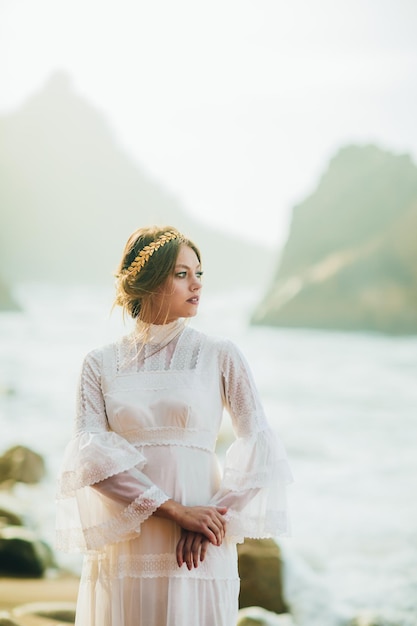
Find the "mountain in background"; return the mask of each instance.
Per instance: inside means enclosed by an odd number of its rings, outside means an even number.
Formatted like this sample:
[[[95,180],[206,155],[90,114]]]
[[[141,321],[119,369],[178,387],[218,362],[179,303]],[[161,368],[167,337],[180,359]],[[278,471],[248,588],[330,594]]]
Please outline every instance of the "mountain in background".
[[[364,146],[351,145],[343,148],[333,158],[313,194],[293,209],[290,232],[271,286],[253,314],[252,323],[274,326],[376,331],[398,334],[417,334],[417,168],[408,155],[396,155],[372,145]]]
[[[260,275],[265,275],[272,263],[272,252],[260,245],[224,234],[198,222],[188,215],[177,198],[149,176],[123,149],[104,116],[84,99],[75,93],[66,74],[60,73],[53,76],[44,88],[25,102],[18,111],[0,118],[0,258],[2,275],[8,284],[33,281],[85,283],[108,282],[117,265],[127,238],[138,227],[154,224],[175,226],[193,239],[202,250],[206,283],[209,288],[221,288],[240,287],[256,285]],[[239,269],[231,274],[231,264]],[[251,249],[251,263],[246,262]]]

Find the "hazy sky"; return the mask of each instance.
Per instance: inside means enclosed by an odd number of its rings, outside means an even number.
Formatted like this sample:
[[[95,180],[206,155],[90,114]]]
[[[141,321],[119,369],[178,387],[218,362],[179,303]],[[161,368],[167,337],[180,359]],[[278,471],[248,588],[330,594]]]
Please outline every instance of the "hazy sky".
[[[374,142],[393,150],[410,152],[417,161],[417,0],[405,0],[161,0],[0,0],[0,113],[11,111],[33,92],[39,90],[54,71],[65,68],[73,78],[74,88],[105,112],[124,145],[143,167],[181,199],[186,209],[208,222],[269,243],[284,241],[291,205],[305,197],[314,187],[330,156],[342,145],[349,142]]]

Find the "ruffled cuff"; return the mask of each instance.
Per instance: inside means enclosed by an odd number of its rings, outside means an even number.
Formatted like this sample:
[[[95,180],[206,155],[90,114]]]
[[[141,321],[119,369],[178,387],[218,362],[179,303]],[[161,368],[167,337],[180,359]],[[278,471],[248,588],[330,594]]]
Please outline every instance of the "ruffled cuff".
[[[79,434],[67,445],[57,492],[56,548],[60,550],[82,552],[99,549],[106,545],[133,538],[139,534],[141,525],[169,497],[140,470],[146,465],[146,457],[133,446],[117,434],[110,432],[90,433]],[[99,486],[103,480],[110,484],[103,484],[102,490]],[[127,494],[132,498],[127,501]]]
[[[79,434],[70,441],[66,448],[62,464],[62,469],[57,487],[57,498],[63,498],[73,496],[76,491],[88,485],[92,485],[133,467],[140,469],[146,464],[146,458],[133,446],[118,434],[111,432],[104,432],[94,433],[88,432]]]
[[[261,539],[262,538],[275,538],[279,536],[288,536],[290,531],[288,515],[285,510],[277,511],[269,511],[265,514],[261,516],[253,515],[249,516],[244,512],[239,512],[231,509],[225,514],[226,524],[226,539],[234,543],[243,543],[245,538]]]
[[[154,485],[126,507],[121,508],[120,504],[111,502],[111,511],[107,506],[107,513],[111,515],[101,517],[98,504],[100,495],[89,490],[88,494],[83,490],[78,496],[78,509],[80,513],[87,510],[91,496],[97,498],[95,506],[95,516],[97,523],[90,526],[75,523],[71,525],[70,521],[77,522],[77,515],[71,514],[68,501],[58,502],[58,515],[55,545],[57,549],[66,552],[81,552],[98,550],[107,545],[136,538],[140,532],[141,524],[148,519],[159,506],[169,499],[167,495]],[[60,519],[65,522],[61,528],[59,524]],[[60,504],[64,505],[60,512],[59,508]]]
[[[219,489],[210,502],[218,506],[228,506],[228,511],[226,515],[227,525],[226,535],[231,541],[240,542],[246,537],[257,538],[266,538],[289,534],[289,528],[286,501],[286,485],[293,480],[284,448],[279,440],[270,429],[265,429],[249,436],[238,438],[230,447],[227,453],[223,478]]]
[[[272,486],[278,482],[285,485],[293,481],[285,450],[280,440],[271,429],[267,428],[249,436],[237,438],[227,450],[222,487],[227,490],[237,491],[260,487]]]

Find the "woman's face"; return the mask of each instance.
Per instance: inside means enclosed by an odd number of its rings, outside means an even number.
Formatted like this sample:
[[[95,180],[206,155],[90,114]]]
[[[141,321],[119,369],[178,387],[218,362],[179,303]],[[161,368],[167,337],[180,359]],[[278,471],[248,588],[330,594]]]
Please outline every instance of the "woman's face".
[[[160,324],[172,322],[179,318],[194,317],[197,313],[201,289],[201,278],[202,274],[201,265],[195,252],[184,244],[180,247],[173,275],[169,277],[152,298],[151,315],[151,319],[143,320],[156,324]]]

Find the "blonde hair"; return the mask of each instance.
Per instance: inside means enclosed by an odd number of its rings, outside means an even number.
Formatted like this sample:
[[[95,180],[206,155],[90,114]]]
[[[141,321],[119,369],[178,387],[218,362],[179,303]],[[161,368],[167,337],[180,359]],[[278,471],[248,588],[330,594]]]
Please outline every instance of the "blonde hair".
[[[114,304],[122,307],[125,312],[135,319],[150,310],[153,296],[169,277],[173,275],[180,247],[185,244],[192,249],[201,263],[200,251],[195,244],[176,229],[170,226],[152,226],[138,229],[131,234],[125,246],[120,263],[115,273],[116,279],[116,295]],[[141,268],[139,272],[129,271],[136,258],[142,250],[168,232],[177,235],[158,248],[152,255],[148,256],[146,261]]]

